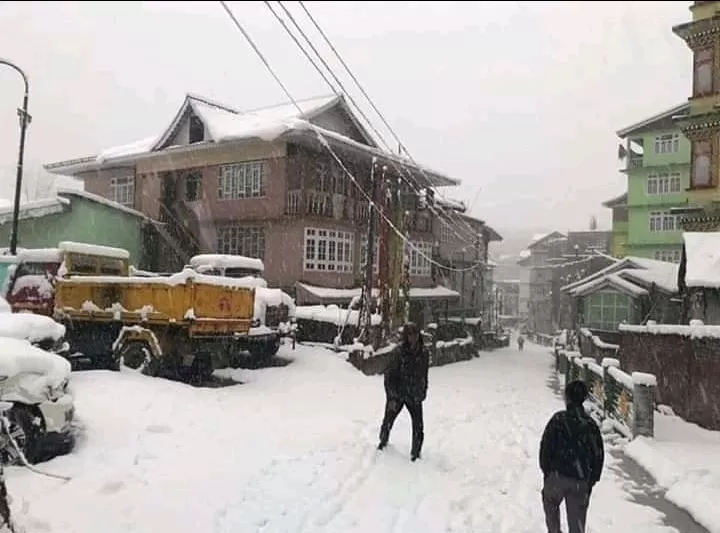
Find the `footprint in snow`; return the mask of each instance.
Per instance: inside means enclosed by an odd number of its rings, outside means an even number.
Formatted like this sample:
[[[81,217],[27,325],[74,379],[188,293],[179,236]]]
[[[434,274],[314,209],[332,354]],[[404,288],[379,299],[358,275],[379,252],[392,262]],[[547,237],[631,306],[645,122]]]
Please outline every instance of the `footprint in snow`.
[[[122,490],[125,486],[125,482],[120,480],[115,481],[106,482],[98,492],[102,494],[113,494],[117,493]]]
[[[150,425],[146,427],[145,431],[148,433],[163,434],[167,434],[172,433],[172,428],[166,425]]]

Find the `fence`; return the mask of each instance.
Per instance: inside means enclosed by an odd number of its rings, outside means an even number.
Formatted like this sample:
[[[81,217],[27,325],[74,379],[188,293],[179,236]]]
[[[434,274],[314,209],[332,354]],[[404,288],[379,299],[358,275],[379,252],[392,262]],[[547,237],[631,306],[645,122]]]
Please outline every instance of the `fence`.
[[[582,357],[581,353],[558,350],[556,354],[556,369],[565,376],[565,386],[573,380],[582,380],[588,386],[593,413],[606,423],[611,425],[615,430],[629,438],[640,436],[653,437],[656,380],[654,375],[636,372],[630,375],[620,369],[620,362],[613,358],[604,358],[599,364],[594,358]]]
[[[606,358],[616,358],[620,346],[616,344],[611,344],[603,341],[596,335],[586,328],[581,328],[578,338],[580,352],[585,357],[593,358],[596,362],[600,362]]]
[[[720,335],[720,325],[704,325],[699,321],[693,321],[692,325],[667,325],[650,322],[645,326],[620,325],[621,338],[619,356],[623,368],[652,373],[658,377],[657,398],[659,402],[670,406],[677,415],[706,429],[720,430]]]

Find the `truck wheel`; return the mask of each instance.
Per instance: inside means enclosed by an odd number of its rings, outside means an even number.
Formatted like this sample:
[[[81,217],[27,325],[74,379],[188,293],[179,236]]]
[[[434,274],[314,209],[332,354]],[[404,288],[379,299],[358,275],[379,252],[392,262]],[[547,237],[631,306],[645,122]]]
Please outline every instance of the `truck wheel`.
[[[261,343],[252,343],[248,348],[248,350],[254,360],[264,362],[268,362],[276,355],[279,350],[280,344],[280,337],[274,339],[268,340]]]
[[[149,347],[144,341],[130,341],[124,344],[117,356],[118,366],[124,366],[131,369],[152,377],[156,377],[158,370],[159,362],[153,357]]]
[[[7,413],[7,417],[9,422],[9,431],[16,443],[18,447],[23,453],[30,464],[38,462],[41,458],[39,443],[40,430],[33,422],[37,416],[29,407],[16,403]],[[5,464],[14,465],[18,465],[22,464],[20,456],[6,434],[3,431],[0,437],[0,441],[2,444],[2,459]]]

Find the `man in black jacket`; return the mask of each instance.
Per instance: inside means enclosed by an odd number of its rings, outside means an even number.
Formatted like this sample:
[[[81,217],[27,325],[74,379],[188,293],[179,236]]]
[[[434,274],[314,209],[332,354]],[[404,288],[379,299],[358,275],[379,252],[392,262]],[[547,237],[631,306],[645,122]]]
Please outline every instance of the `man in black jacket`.
[[[386,395],[386,407],[380,433],[380,440],[378,449],[382,450],[387,444],[393,424],[402,409],[406,407],[411,417],[412,425],[412,437],[411,458],[413,462],[419,459],[424,437],[422,402],[427,398],[429,356],[424,347],[419,329],[416,324],[409,322],[403,327],[401,347],[393,354],[384,376],[384,383]]]
[[[581,381],[572,381],[566,388],[565,395],[567,409],[555,414],[548,423],[543,434],[540,449],[540,464],[544,477],[544,484],[542,495],[548,533],[561,533],[559,505],[565,500],[569,533],[584,533],[588,506],[591,493],[594,486],[600,479],[604,461],[604,447],[602,437],[598,426],[584,410],[583,403],[588,396],[587,386]]]

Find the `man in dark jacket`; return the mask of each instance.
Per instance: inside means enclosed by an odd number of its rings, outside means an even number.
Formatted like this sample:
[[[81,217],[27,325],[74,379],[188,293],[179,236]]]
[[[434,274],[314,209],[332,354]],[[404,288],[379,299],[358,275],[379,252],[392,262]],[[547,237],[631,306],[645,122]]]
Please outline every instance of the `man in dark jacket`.
[[[403,327],[401,347],[393,354],[384,376],[384,383],[386,395],[386,407],[380,433],[380,440],[378,449],[382,450],[387,444],[393,424],[403,407],[407,408],[412,420],[412,437],[411,460],[415,461],[419,458],[424,438],[422,402],[427,398],[429,356],[424,347],[419,329],[416,324],[409,322]]]
[[[581,381],[572,381],[566,388],[565,395],[567,409],[555,414],[548,423],[543,434],[540,449],[540,464],[544,477],[544,484],[542,495],[548,533],[560,533],[560,505],[565,499],[569,533],[584,533],[588,506],[591,493],[594,486],[600,479],[604,461],[604,447],[602,437],[598,426],[584,410],[583,403],[588,397],[588,387]]]

